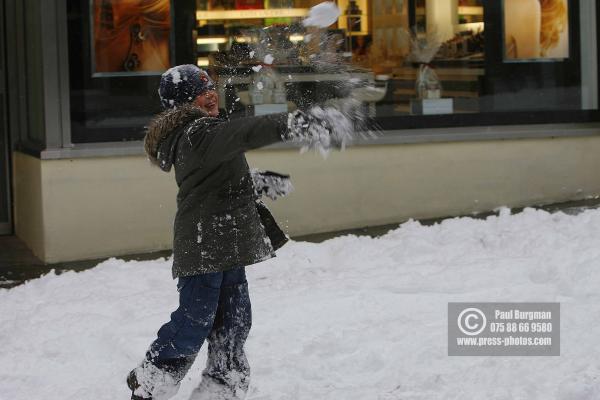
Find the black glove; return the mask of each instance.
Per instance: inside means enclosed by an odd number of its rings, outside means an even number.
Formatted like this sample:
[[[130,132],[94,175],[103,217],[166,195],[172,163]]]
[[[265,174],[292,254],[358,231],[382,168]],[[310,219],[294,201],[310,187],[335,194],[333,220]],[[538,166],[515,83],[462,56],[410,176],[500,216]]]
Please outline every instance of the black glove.
[[[308,144],[315,142],[328,142],[331,134],[331,127],[327,120],[319,120],[311,113],[300,110],[296,110],[288,115],[288,125],[287,140],[294,142]]]
[[[279,197],[285,196],[294,190],[289,175],[281,174],[271,171],[264,171],[256,169],[251,169],[250,173],[254,184],[255,193],[259,196],[266,196],[275,201]]]

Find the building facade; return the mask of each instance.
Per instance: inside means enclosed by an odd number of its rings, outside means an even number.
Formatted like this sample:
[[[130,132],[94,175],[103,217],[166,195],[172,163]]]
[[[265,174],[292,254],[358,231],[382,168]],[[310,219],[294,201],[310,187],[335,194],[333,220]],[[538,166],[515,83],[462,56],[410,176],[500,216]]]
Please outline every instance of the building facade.
[[[162,72],[173,64],[194,63],[206,68],[217,82],[222,110],[233,118],[301,108],[350,96],[361,101],[375,135],[362,137],[345,152],[331,154],[327,159],[282,144],[248,153],[251,166],[291,173],[296,189],[288,198],[268,204],[291,236],[398,222],[411,218],[427,218],[483,212],[502,206],[516,207],[582,199],[600,195],[600,113],[598,109],[598,9],[595,0],[375,0],[337,1],[342,14],[326,30],[303,26],[302,21],[316,1],[304,0],[0,0],[0,166],[0,234],[16,234],[46,263],[169,249],[177,189],[171,176],[151,167],[143,153],[144,126],[160,108],[156,89]]]

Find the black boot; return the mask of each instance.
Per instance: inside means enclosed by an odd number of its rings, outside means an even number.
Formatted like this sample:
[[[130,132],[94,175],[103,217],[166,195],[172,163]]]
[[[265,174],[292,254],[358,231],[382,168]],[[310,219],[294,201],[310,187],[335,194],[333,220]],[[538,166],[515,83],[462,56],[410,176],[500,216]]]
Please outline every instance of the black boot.
[[[135,396],[135,391],[141,386],[138,382],[136,374],[136,370],[134,368],[129,374],[127,378],[127,383],[128,387],[132,390],[131,400],[152,400],[152,397],[144,397],[136,395]]]
[[[181,358],[177,359],[164,360],[160,362],[145,360],[140,365],[130,372],[127,378],[127,385],[132,391],[132,395],[131,400],[152,400],[154,397],[159,398],[170,398],[176,394],[181,380],[193,362],[194,358]]]

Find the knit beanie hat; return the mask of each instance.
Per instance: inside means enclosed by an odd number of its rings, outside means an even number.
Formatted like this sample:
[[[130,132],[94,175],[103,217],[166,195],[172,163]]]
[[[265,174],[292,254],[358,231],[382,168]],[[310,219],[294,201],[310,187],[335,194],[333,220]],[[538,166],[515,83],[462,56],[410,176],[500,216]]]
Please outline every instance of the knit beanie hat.
[[[186,64],[173,67],[168,70],[162,75],[158,92],[164,109],[170,109],[188,103],[192,102],[202,93],[208,90],[215,90],[214,82],[206,72],[195,65],[191,64]]]

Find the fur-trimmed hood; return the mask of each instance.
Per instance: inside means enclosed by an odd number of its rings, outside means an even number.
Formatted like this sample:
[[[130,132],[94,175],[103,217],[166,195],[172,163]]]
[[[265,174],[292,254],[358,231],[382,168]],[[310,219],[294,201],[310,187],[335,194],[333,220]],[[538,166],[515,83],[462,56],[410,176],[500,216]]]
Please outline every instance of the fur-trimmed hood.
[[[186,104],[175,108],[167,110],[157,115],[150,123],[147,129],[144,141],[145,150],[151,162],[166,171],[169,171],[173,162],[174,154],[169,154],[173,151],[164,152],[160,148],[175,150],[172,146],[165,146],[174,139],[174,133],[182,132],[184,127],[188,125],[192,122],[200,118],[209,117],[206,112],[191,104]]]

